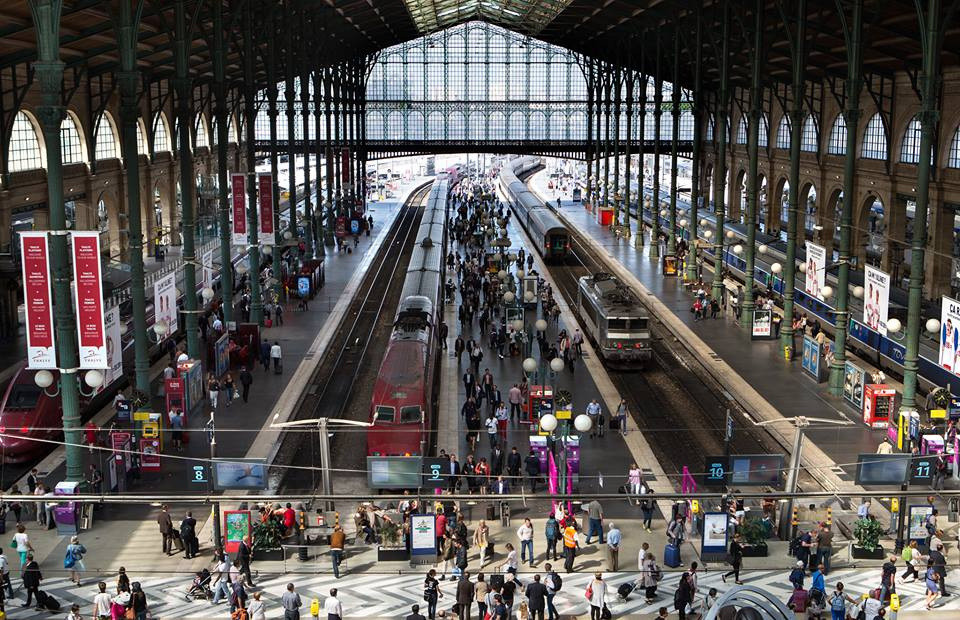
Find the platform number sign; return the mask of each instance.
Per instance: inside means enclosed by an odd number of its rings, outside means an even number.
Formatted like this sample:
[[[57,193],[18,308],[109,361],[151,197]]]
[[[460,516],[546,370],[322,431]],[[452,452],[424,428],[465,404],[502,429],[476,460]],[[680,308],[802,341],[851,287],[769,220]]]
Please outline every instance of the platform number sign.
[[[449,459],[434,457],[427,457],[423,459],[423,486],[429,488],[434,488],[441,487],[446,485],[446,477],[443,475],[449,471]]]
[[[726,484],[728,473],[728,458],[724,456],[719,456],[715,457],[707,457],[705,463],[705,484],[712,486],[722,486]]]
[[[933,480],[933,474],[935,469],[936,457],[931,456],[929,457],[921,457],[912,459],[909,476],[909,485],[930,485]]]
[[[207,483],[208,481],[206,473],[206,467],[202,465],[195,465],[192,469],[192,483]]]

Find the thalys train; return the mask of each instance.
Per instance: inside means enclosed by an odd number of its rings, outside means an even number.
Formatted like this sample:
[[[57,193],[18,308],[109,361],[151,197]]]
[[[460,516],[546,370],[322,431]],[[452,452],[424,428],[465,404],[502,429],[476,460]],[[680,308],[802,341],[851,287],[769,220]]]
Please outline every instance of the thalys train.
[[[544,260],[560,262],[566,259],[570,253],[570,237],[566,227],[549,206],[532,193],[519,177],[540,166],[540,157],[520,157],[504,163],[499,176],[500,187],[519,221],[537,248]]]
[[[400,300],[390,336],[373,391],[367,433],[367,456],[405,456],[424,455],[428,452],[430,432],[435,422],[437,406],[436,374],[439,370],[440,347],[437,331],[443,313],[443,299],[442,295],[447,207],[450,189],[459,177],[459,171],[448,171],[438,176],[431,189],[416,237],[416,242],[405,277]]]

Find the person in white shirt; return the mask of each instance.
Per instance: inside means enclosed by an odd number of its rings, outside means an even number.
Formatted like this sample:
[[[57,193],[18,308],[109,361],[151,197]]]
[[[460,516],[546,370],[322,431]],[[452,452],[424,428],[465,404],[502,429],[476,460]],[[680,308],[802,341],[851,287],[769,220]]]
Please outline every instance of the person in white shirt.
[[[217,604],[223,598],[229,599],[231,595],[230,580],[230,576],[231,564],[228,558],[225,554],[221,554],[219,561],[215,569],[214,594],[213,604]]]
[[[534,557],[533,546],[533,536],[534,532],[531,520],[527,517],[517,531],[517,535],[521,544],[521,561],[527,561],[530,566],[533,566]],[[529,554],[529,560],[527,557]]]
[[[343,615],[341,602],[337,598],[338,589],[334,588],[330,590],[330,596],[324,601],[323,612],[327,614],[328,620],[341,620]]]
[[[111,617],[112,597],[106,591],[107,584],[101,581],[97,584],[99,592],[93,599],[93,615],[96,620],[109,620]]]
[[[270,356],[273,361],[274,369],[275,373],[279,374],[282,369],[282,350],[279,344],[275,341],[270,350]]]
[[[247,609],[250,619],[251,620],[266,620],[265,609],[265,605],[261,599],[261,591],[253,592],[252,600],[248,604]]]
[[[516,574],[519,566],[517,551],[511,543],[507,543],[505,547],[507,549],[508,553],[506,560],[500,565],[500,571],[503,573],[511,573]]]
[[[9,562],[4,553],[2,548],[0,548],[0,579],[2,579],[0,586],[6,589],[7,598],[12,598],[14,597],[9,571]]]
[[[77,604],[72,604],[69,612],[65,620],[83,620],[79,611],[81,607]],[[105,617],[109,618],[109,615]]]

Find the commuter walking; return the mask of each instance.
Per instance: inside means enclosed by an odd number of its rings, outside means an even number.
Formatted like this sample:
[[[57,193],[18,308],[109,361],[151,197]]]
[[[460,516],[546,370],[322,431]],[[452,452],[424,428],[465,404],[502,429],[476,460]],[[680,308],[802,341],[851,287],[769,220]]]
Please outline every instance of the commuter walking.
[[[607,589],[607,585],[602,577],[602,573],[597,572],[591,582],[587,587],[586,593],[585,593],[590,605],[591,620],[601,620],[603,610],[606,606]]]
[[[424,581],[424,589],[423,598],[427,605],[427,616],[430,620],[434,620],[436,616],[436,610],[438,599],[443,597],[443,593],[440,591],[435,569],[430,569],[427,574]]]
[[[564,568],[567,573],[572,573],[574,565],[576,554],[579,544],[577,531],[572,521],[569,521],[563,531],[564,553],[565,557]]]
[[[112,597],[106,591],[107,584],[102,581],[98,583],[98,592],[95,596],[92,602],[93,606],[93,616],[94,620],[104,620],[111,617]]]
[[[586,537],[586,544],[591,544],[591,538],[596,534],[599,538],[600,545],[604,543],[604,537],[602,525],[603,512],[602,507],[598,500],[594,499],[585,506],[588,514],[589,528]]]
[[[856,604],[858,601],[844,593],[844,584],[841,582],[837,582],[835,591],[829,600],[832,620],[845,620],[847,615],[847,604]]]
[[[343,559],[346,536],[341,526],[336,524],[333,532],[330,536],[330,545],[333,571],[336,579],[340,579],[340,574],[339,569]]]
[[[560,528],[552,510],[546,521],[544,532],[546,543],[546,551],[545,560],[550,560],[557,561],[557,542],[562,539]]]
[[[490,590],[489,586],[485,580],[483,573],[478,573],[474,591],[474,598],[478,606],[478,618],[482,620],[486,617],[487,609],[486,598]]]
[[[253,377],[246,367],[242,365],[240,372],[239,377],[242,388],[241,396],[244,403],[248,402],[249,391],[253,381]]]
[[[830,526],[823,522],[816,536],[817,551],[816,552],[816,563],[824,567],[823,571],[825,575],[829,572],[832,555],[832,549],[833,533]]]
[[[618,571],[618,561],[619,551],[621,546],[622,536],[620,529],[616,528],[614,523],[610,522],[608,526],[609,530],[607,536],[608,570],[612,572]]]
[[[214,374],[210,372],[208,377],[207,386],[209,399],[211,408],[215,410],[217,408],[219,392],[220,388],[219,383]]]
[[[270,357],[273,361],[274,373],[279,375],[282,371],[282,350],[278,342],[275,341],[270,350]]]
[[[21,576],[27,563],[28,555],[34,551],[34,549],[31,544],[24,525],[18,523],[12,542],[18,554],[20,562]]]
[[[514,384],[508,392],[508,400],[510,404],[510,418],[514,421],[521,419],[522,415],[521,407],[522,403],[522,394],[518,384]]]
[[[625,400],[622,398],[617,408],[616,415],[617,430],[625,437],[627,433],[627,418],[629,414],[629,409]]]
[[[474,532],[473,541],[474,547],[478,549],[481,568],[486,565],[488,549],[491,545],[489,527],[484,520],[480,520]]]
[[[457,613],[459,620],[470,620],[471,616],[471,610],[475,595],[475,584],[470,581],[470,573],[464,570],[457,585],[456,592]]]
[[[596,437],[598,426],[599,428],[599,419],[602,414],[602,410],[600,405],[596,399],[594,399],[586,406],[586,413],[591,421],[590,437],[592,438]]]
[[[39,589],[43,577],[40,571],[39,564],[35,561],[32,552],[26,555],[26,562],[23,569],[22,578],[23,585],[26,590],[27,594],[26,602],[21,607],[29,607],[34,597],[36,598],[36,604],[38,609],[40,609]]]
[[[531,520],[525,517],[523,524],[517,529],[517,534],[521,547],[521,555],[520,553],[521,562],[526,561],[532,567],[534,562],[533,539],[534,532]]]
[[[326,613],[328,620],[342,620],[343,614],[342,605],[337,596],[338,592],[337,588],[331,588],[328,599],[325,599],[323,606],[323,612]]]
[[[683,515],[679,512],[678,512],[674,521],[670,523],[667,529],[667,536],[671,545],[678,547],[682,544],[685,537],[685,533]]]
[[[917,540],[911,540],[909,546],[905,547],[902,553],[902,558],[906,564],[906,570],[899,578],[900,583],[907,583],[907,578],[912,575],[910,582],[916,581],[919,576],[918,567],[922,559],[922,555],[917,547]]]
[[[157,519],[159,530],[162,536],[162,552],[169,556],[174,555],[172,554],[173,540],[173,525],[168,506],[164,504],[161,508],[161,512]]]
[[[656,563],[654,555],[648,551],[641,563],[641,583],[645,590],[645,601],[647,605],[653,602],[659,582],[662,577],[662,571]]]
[[[253,592],[252,599],[247,608],[250,620],[266,620],[266,611],[265,604],[261,599],[261,591]],[[280,316],[279,310],[280,306],[278,306],[277,316]]]
[[[79,588],[81,584],[80,579],[85,570],[85,566],[83,560],[83,556],[87,553],[87,549],[79,542],[79,537],[74,535],[66,549],[64,561],[64,568],[69,571],[70,580]]]
[[[248,585],[254,586],[250,569],[250,563],[252,559],[252,546],[250,537],[246,535],[240,543],[237,554],[237,558],[240,564],[240,571],[246,577]]]
[[[10,575],[10,569],[9,562],[3,551],[2,547],[0,547],[0,587],[6,591],[6,598],[13,598],[12,582]]]
[[[729,560],[732,570],[722,575],[723,582],[726,583],[727,577],[734,576],[736,585],[742,585],[740,578],[740,571],[742,566],[743,554],[743,549],[745,545],[741,542],[741,538],[739,534],[735,534],[729,546],[729,550],[728,554]]]
[[[554,599],[556,595],[562,588],[562,579],[560,575],[554,571],[551,564],[547,563],[545,566],[545,575],[544,584],[547,589],[546,600],[547,604],[548,620],[559,620],[559,614],[554,604]]]
[[[548,593],[548,589],[541,581],[541,576],[538,574],[533,576],[533,581],[526,586],[525,593],[528,600],[529,620],[544,620],[544,613],[546,606],[546,600]]]
[[[933,564],[935,570],[939,576],[938,584],[939,590],[939,594],[946,598],[951,595],[947,592],[946,575],[946,562],[943,544],[937,544],[934,549],[929,552],[929,559]]]
[[[299,594],[295,591],[295,587],[293,583],[288,583],[286,587],[286,592],[282,595],[281,600],[282,607],[284,611],[284,620],[300,620],[300,609],[303,605]]]
[[[531,493],[536,493],[537,482],[538,482],[540,475],[540,460],[535,451],[531,450],[525,461],[525,469],[530,483]]]
[[[940,576],[935,567],[932,559],[928,559],[926,572],[925,574],[926,596],[925,606],[926,610],[931,610],[935,601],[940,598],[941,594],[939,586]]]

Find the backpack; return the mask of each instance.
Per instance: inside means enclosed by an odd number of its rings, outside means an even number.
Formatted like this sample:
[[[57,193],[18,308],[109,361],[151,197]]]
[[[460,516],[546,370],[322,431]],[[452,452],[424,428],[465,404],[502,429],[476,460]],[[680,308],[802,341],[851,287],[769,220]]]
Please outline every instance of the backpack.
[[[558,538],[557,534],[556,521],[554,520],[548,520],[546,524],[545,535],[548,540],[553,540]]]
[[[846,603],[843,596],[836,592],[830,600],[831,607],[831,611],[839,611],[841,612],[846,610]]]
[[[908,563],[912,562],[912,549],[909,547],[904,547],[901,555],[901,559]]]
[[[557,592],[561,590],[563,582],[561,576],[557,573],[553,573],[552,578],[554,585],[554,591]]]
[[[655,582],[659,582],[662,580],[663,576],[662,570],[660,566],[655,563],[651,570],[651,577]]]
[[[64,568],[69,569],[73,568],[76,564],[77,559],[72,549],[67,549],[64,559]]]

